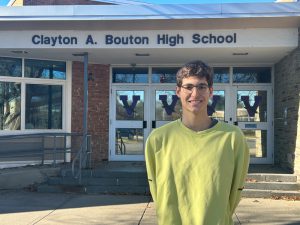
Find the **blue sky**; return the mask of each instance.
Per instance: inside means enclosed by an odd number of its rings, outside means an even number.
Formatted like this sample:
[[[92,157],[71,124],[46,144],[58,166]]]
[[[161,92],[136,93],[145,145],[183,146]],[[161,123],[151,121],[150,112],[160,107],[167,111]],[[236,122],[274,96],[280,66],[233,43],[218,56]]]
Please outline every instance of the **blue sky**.
[[[236,2],[240,3],[251,2],[273,2],[276,0],[136,0],[139,1],[152,3],[159,4],[170,4],[170,3],[174,4],[178,4],[183,3],[181,4],[198,3],[231,3]],[[9,1],[10,0],[0,0],[0,6],[5,6]]]
[[[239,3],[256,2],[273,2],[276,0],[137,0],[140,1],[152,3],[159,4],[181,4],[198,3],[212,3],[210,4],[217,3]]]

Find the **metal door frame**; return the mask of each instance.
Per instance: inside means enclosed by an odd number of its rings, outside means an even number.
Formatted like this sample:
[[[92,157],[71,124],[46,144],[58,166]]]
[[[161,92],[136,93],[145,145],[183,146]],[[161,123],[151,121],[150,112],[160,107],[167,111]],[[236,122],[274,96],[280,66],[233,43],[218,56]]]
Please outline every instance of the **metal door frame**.
[[[109,161],[144,161],[144,154],[140,155],[120,155],[116,154],[116,141],[115,128],[133,128],[144,129],[144,146],[147,138],[150,132],[149,115],[149,85],[130,85],[126,86],[122,85],[114,85],[111,89],[111,96],[110,100],[111,104],[110,110],[109,127]],[[131,121],[133,120],[120,121],[116,120],[116,91],[144,91],[144,121]]]

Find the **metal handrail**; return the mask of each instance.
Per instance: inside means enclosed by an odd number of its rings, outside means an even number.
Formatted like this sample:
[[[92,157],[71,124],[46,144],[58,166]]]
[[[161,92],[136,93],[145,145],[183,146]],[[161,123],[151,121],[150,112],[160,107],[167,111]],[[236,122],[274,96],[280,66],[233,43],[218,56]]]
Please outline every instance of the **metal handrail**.
[[[4,135],[0,136],[0,162],[10,162],[9,159],[12,161],[14,160],[18,160],[21,158],[25,158],[27,163],[31,160],[41,160],[41,164],[44,165],[47,156],[52,154],[52,159],[48,160],[55,166],[59,160],[65,163],[67,162],[67,153],[71,154],[75,150],[73,145],[71,143],[71,138],[69,146],[67,144],[67,137],[73,137],[78,136],[78,137],[82,136],[82,133],[50,132],[45,133],[20,134],[8,135]],[[64,154],[62,160],[61,154]],[[46,140],[50,137],[53,139]],[[52,142],[46,142],[50,140]],[[29,143],[29,146],[25,145]]]
[[[91,135],[87,135],[86,138],[84,135],[82,138],[81,146],[79,151],[78,151],[76,155],[72,161],[72,173],[73,177],[78,179],[80,185],[82,182],[82,169],[85,168],[91,167],[91,157],[87,158],[89,157],[87,156],[91,156],[92,151],[90,139],[91,139]],[[75,170],[75,165],[78,160],[78,163],[77,174]]]

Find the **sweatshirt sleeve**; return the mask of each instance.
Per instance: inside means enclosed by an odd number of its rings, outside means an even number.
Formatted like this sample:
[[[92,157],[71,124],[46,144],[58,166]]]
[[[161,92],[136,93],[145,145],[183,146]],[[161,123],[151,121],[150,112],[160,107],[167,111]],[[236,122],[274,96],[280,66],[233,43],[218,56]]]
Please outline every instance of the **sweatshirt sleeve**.
[[[156,202],[157,196],[156,176],[156,172],[155,155],[155,146],[153,138],[151,138],[151,135],[150,135],[146,142],[145,151],[145,156],[146,166],[148,181],[150,189],[151,194],[154,202]]]
[[[239,202],[241,197],[241,193],[244,187],[245,180],[248,172],[249,161],[250,157],[249,153],[249,149],[247,145],[246,140],[242,132],[243,131],[239,131],[237,135],[235,137],[234,142],[235,160],[234,171],[231,189],[230,196],[230,211],[232,216]]]

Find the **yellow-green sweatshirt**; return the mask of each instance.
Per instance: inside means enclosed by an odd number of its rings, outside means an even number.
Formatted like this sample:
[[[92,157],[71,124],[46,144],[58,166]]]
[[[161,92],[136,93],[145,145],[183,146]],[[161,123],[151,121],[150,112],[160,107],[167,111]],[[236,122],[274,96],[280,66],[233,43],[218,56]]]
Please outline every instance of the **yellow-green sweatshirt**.
[[[159,225],[229,225],[233,224],[232,217],[235,209],[239,203],[241,191],[243,187],[248,168],[249,160],[249,151],[243,134],[239,128],[219,121],[215,126],[206,130],[198,132],[193,131],[186,127],[179,119],[154,130],[147,139],[145,153],[146,165],[151,194],[156,206],[156,212]]]

